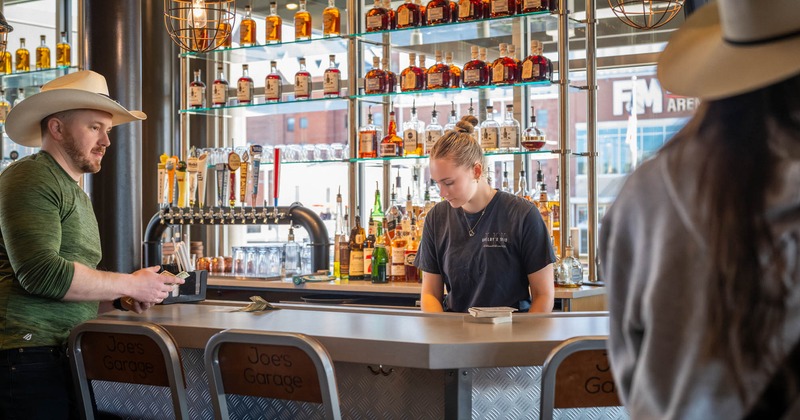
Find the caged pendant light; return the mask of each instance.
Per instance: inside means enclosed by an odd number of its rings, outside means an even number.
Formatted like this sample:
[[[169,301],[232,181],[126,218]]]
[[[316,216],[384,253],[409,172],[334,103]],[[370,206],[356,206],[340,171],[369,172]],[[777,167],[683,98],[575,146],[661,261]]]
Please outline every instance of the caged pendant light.
[[[230,40],[235,17],[235,0],[164,0],[164,16],[166,29],[174,42],[183,50],[198,53],[206,52],[222,47],[230,47]]]
[[[6,51],[7,45],[7,41],[8,33],[12,32],[14,27],[10,26],[1,11],[0,14],[0,58],[4,57]]]
[[[669,22],[681,9],[685,0],[608,0],[609,5],[614,14],[627,25],[638,29],[645,30],[657,28]]]

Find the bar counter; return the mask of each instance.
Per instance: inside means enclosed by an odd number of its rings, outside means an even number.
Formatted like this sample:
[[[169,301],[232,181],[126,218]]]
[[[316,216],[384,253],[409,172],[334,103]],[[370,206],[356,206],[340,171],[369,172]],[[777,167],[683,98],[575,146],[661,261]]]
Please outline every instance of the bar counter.
[[[343,418],[482,418],[492,412],[512,410],[512,418],[537,418],[541,366],[551,350],[562,341],[575,336],[608,335],[608,319],[605,313],[514,314],[512,324],[481,324],[464,322],[464,314],[427,314],[414,310],[405,310],[298,304],[278,304],[279,310],[251,313],[230,311],[244,306],[243,302],[207,302],[199,304],[159,305],[142,314],[115,311],[102,315],[101,319],[149,321],[161,325],[172,334],[181,350],[188,388],[192,418],[212,418],[202,350],[210,337],[217,332],[229,328],[303,333],[317,339],[334,360]],[[113,383],[101,383],[94,385],[99,408],[124,416],[157,417],[169,413],[169,400],[163,394],[143,386],[133,390]],[[289,411],[297,414],[285,418],[320,418],[314,404],[275,400],[254,399],[246,403],[236,405],[239,418],[251,418],[259,413]],[[145,415],[138,404],[119,404],[128,398],[161,400],[163,405],[154,401],[147,410],[157,410]],[[612,418],[616,408],[590,410],[608,410]]]

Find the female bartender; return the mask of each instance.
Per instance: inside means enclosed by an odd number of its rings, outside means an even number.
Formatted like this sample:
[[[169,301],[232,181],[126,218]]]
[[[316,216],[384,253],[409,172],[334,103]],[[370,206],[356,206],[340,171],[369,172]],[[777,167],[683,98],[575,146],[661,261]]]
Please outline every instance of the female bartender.
[[[535,205],[522,198],[492,188],[486,180],[486,166],[480,144],[471,136],[478,119],[468,115],[458,122],[455,130],[448,131],[436,143],[430,153],[430,177],[438,183],[443,201],[432,208],[426,216],[421,243],[414,264],[423,271],[421,301],[422,310],[426,312],[439,312],[443,311],[466,312],[471,307],[511,306],[521,311],[550,312],[554,304],[553,265],[555,257],[545,225]],[[443,290],[446,286],[448,296],[443,301]]]

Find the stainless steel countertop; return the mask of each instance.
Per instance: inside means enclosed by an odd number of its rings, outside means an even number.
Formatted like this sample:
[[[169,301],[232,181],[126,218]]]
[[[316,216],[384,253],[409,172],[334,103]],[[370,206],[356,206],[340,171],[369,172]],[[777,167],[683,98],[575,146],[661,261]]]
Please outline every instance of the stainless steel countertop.
[[[318,339],[331,355],[334,361],[428,369],[528,366],[541,365],[552,348],[562,341],[575,336],[609,334],[607,313],[514,314],[512,324],[480,324],[463,322],[464,314],[425,314],[418,311],[346,308],[305,305],[279,304],[280,310],[258,313],[228,312],[237,307],[243,307],[246,303],[208,302],[202,304],[159,305],[140,315],[130,312],[112,311],[99,318],[147,321],[162,325],[173,335],[180,347],[203,348],[210,337],[217,332],[230,328],[303,333]]]

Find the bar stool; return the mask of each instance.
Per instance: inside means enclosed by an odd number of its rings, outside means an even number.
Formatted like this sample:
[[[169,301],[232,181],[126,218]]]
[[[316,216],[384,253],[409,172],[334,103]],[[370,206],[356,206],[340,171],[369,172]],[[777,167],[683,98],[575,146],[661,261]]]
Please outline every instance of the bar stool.
[[[113,320],[92,320],[79,325],[73,329],[69,339],[69,346],[71,353],[71,364],[75,385],[79,395],[82,418],[92,420],[94,415],[91,386],[90,381],[95,380],[154,386],[170,387],[174,413],[177,419],[189,419],[187,398],[180,354],[172,336],[162,327],[151,323]]]
[[[550,352],[543,366],[541,383],[540,420],[552,420],[554,408],[571,408],[612,407],[622,405],[619,400],[611,372],[606,350],[607,336],[584,336],[572,338],[561,343]]]
[[[228,419],[229,415],[225,394],[231,394],[320,403],[323,407],[326,419],[341,419],[338,394],[332,362],[330,356],[317,340],[302,334],[230,329],[217,333],[208,342],[205,349],[205,364],[211,378],[210,383],[212,402],[215,412],[215,418]]]

